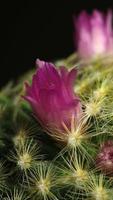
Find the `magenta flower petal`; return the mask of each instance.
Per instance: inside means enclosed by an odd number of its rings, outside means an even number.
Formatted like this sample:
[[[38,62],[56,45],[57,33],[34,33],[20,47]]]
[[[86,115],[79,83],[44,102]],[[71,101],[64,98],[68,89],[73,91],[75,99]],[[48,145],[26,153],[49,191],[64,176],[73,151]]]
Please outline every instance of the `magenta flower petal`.
[[[109,52],[112,52],[113,50],[113,30],[111,25],[112,23],[112,12],[113,11],[109,10],[107,15],[106,18],[106,27],[107,41],[107,47]]]
[[[33,77],[31,86],[28,85],[28,83],[25,84],[26,88],[26,94],[23,98],[28,101],[30,104],[34,113],[36,118],[41,122],[44,127],[56,127],[62,129],[62,124],[64,123],[69,127],[71,124],[71,119],[73,114],[76,118],[78,120],[81,114],[81,105],[79,97],[76,96],[73,89],[74,82],[77,74],[77,70],[73,69],[69,71],[64,67],[57,69],[55,67],[52,63],[50,63],[38,60],[36,61],[37,69],[36,73]]]
[[[111,27],[112,21],[112,12],[113,11],[109,10],[107,15],[106,18],[106,29],[107,33],[109,36],[113,36],[112,25]]]
[[[98,11],[96,9],[92,14],[91,16],[86,13],[85,11],[81,13],[77,19],[74,19],[75,30],[75,34],[74,38],[75,42],[75,46],[77,47],[78,53],[81,58],[91,58],[100,55],[108,54],[113,52],[113,38],[112,19],[112,12],[108,10],[108,14],[106,16]]]

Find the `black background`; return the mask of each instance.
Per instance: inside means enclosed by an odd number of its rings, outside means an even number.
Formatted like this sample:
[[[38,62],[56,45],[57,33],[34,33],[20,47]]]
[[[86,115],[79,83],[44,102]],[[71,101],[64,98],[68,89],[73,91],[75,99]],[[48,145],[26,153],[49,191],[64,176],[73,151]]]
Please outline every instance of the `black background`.
[[[34,0],[20,1],[17,0],[13,1],[3,1],[0,5],[0,15],[1,13],[0,21],[1,19],[0,28],[1,35],[0,40],[1,55],[0,64],[0,87],[5,84],[11,79],[16,79],[24,72],[34,67],[36,58],[47,60],[52,60],[63,57],[67,56],[74,51],[73,38],[73,24],[72,17],[75,12],[76,16],[80,11],[85,10],[89,12],[96,8],[103,11],[107,11],[107,9],[112,8],[113,10],[113,2],[108,0],[89,0],[52,0],[54,1],[46,0],[42,0],[32,1]]]

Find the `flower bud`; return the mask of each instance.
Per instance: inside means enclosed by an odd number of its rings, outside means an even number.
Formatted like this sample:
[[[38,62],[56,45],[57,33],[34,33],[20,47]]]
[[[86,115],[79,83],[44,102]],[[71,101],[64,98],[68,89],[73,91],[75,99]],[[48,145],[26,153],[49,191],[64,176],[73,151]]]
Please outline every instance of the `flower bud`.
[[[33,77],[31,86],[30,87],[28,83],[26,83],[26,94],[24,97],[30,104],[31,106],[36,119],[40,121],[44,127],[57,128],[63,129],[62,128],[62,127],[64,123],[67,127],[71,126],[71,121],[73,114],[77,121],[78,120],[81,110],[81,106],[80,99],[75,95],[73,87],[77,72],[75,68],[69,71],[64,67],[57,69],[55,67],[52,63],[50,63],[38,60],[36,62],[37,68],[38,66],[36,73]]]
[[[113,141],[108,141],[104,143],[101,147],[96,159],[96,164],[99,169],[106,174],[112,174],[113,172]]]
[[[96,10],[94,10],[92,14],[93,15],[89,15],[84,11],[77,17],[79,18],[74,20],[75,30],[74,41],[75,39],[75,46],[76,46],[78,51],[79,57],[86,59],[94,58],[95,57],[108,54],[113,53],[113,38],[112,19],[112,15],[111,11],[108,11],[107,15],[105,15],[100,12]]]

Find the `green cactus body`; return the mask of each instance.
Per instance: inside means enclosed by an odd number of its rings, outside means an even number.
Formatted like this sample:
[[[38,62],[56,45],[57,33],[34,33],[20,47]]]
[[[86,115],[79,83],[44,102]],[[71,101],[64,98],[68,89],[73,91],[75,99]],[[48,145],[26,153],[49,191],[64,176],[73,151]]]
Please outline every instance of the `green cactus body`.
[[[65,200],[113,200],[113,164],[111,160],[107,161],[104,160],[104,165],[105,171],[102,167],[103,163],[100,159],[102,149],[102,145],[108,141],[113,141],[113,62],[111,57],[97,59],[89,62],[77,60],[77,56],[74,54],[69,57],[60,61],[56,61],[56,65],[64,65],[70,67],[76,66],[78,70],[78,75],[74,89],[81,100],[84,114],[77,125],[72,116],[71,129],[70,131],[64,124],[64,127],[66,134],[60,133],[54,130],[54,135],[46,134],[47,130],[42,128],[33,115],[30,106],[20,97],[25,94],[23,82],[26,80],[30,82],[34,71],[31,71],[23,76],[16,85],[12,83],[9,84],[0,91],[0,171],[0,191],[1,199],[6,200]],[[110,148],[113,148],[111,143]]]

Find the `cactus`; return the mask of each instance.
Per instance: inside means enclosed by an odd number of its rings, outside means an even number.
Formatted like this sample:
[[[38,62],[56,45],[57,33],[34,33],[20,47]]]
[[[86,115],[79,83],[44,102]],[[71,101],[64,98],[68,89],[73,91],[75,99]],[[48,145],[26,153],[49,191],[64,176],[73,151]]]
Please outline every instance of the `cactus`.
[[[88,59],[81,58],[75,53],[67,58],[53,62],[54,64],[41,61],[35,61],[38,66],[37,72],[33,75],[35,70],[33,69],[21,77],[16,83],[11,82],[1,89],[0,94],[0,199],[5,200],[82,200],[113,200],[113,91],[113,60],[111,54]]]
[[[74,66],[76,66],[78,73],[74,87],[77,96],[79,96],[82,107],[82,114],[78,122],[76,117],[72,116],[71,123],[71,128],[67,127],[65,123],[63,129],[58,128],[54,129],[49,127],[48,129],[41,124],[34,116],[31,108],[27,102],[21,97],[26,95],[24,84],[26,80],[31,84],[32,77],[34,70],[27,73],[19,80],[17,84],[10,83],[3,88],[0,93],[0,146],[0,191],[1,199],[8,200],[40,199],[44,200],[49,199],[53,200],[64,199],[68,200],[79,199],[109,200],[113,198],[113,181],[112,177],[113,173],[113,163],[112,159],[113,153],[113,130],[112,132],[113,124],[112,120],[113,118],[112,103],[113,96],[112,92],[113,88],[112,80],[113,66],[112,57],[99,58],[89,62],[85,61],[80,62],[77,58],[76,53],[67,58],[60,61],[55,61],[56,65],[66,65],[68,70]]]

